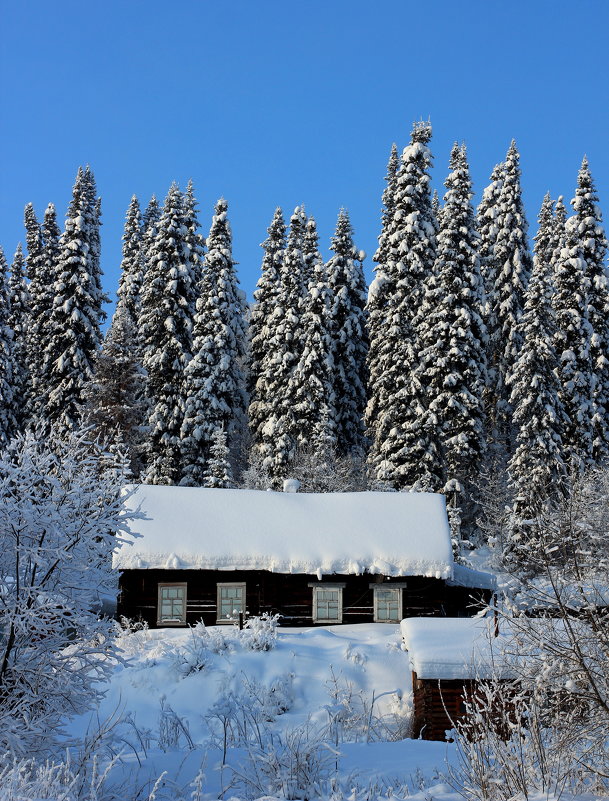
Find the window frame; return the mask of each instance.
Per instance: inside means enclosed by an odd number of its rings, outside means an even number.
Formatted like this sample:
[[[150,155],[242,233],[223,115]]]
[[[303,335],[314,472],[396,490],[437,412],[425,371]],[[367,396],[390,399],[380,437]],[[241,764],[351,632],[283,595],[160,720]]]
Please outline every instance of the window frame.
[[[216,625],[231,625],[238,621],[238,616],[235,618],[220,618],[221,608],[221,592],[222,588],[231,587],[236,587],[242,589],[243,608],[242,612],[245,619],[246,614],[247,598],[247,587],[246,582],[216,582],[217,592],[216,619]]]
[[[377,582],[369,585],[373,592],[373,622],[378,623],[399,623],[403,618],[403,591],[406,586],[406,582],[399,582],[391,583]],[[391,619],[379,620],[378,613],[378,590],[386,591],[387,590],[394,590],[398,591],[398,615],[397,619]]]
[[[313,588],[312,611],[312,618],[314,623],[329,624],[327,625],[338,624],[342,624],[343,620],[343,611],[344,607],[343,598],[343,591],[346,585],[344,582],[323,582],[318,583],[309,583],[309,587]],[[338,618],[323,618],[318,616],[318,604],[317,591],[322,591],[325,590],[336,590],[338,593]]]
[[[188,624],[186,618],[187,612],[187,582],[159,582],[157,586],[157,626],[168,627],[184,627]],[[173,620],[163,620],[162,615],[162,590],[166,588],[177,588],[183,590],[182,607],[182,615],[183,619],[179,621]]]

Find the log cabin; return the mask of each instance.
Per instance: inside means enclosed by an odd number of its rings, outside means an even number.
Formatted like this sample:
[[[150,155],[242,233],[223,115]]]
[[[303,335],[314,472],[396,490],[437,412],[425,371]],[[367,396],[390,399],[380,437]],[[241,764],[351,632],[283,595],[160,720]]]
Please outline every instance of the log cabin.
[[[491,599],[493,577],[454,564],[444,496],[430,493],[372,492],[348,493],[307,493],[140,485],[128,496],[127,505],[142,515],[132,523],[133,539],[115,550],[114,565],[120,572],[118,615],[146,621],[150,627],[188,626],[202,620],[206,625],[231,624],[241,615],[279,614],[282,625],[322,625],[365,622],[397,623],[408,615],[473,615]]]
[[[408,618],[401,622],[401,633],[408,655],[413,687],[413,737],[426,740],[445,741],[456,724],[462,720],[466,712],[464,698],[473,696],[478,682],[493,678],[502,681],[513,680],[516,676],[514,662],[506,656],[506,647],[511,641],[512,633],[503,621],[500,632],[497,618],[483,617],[451,619]]]

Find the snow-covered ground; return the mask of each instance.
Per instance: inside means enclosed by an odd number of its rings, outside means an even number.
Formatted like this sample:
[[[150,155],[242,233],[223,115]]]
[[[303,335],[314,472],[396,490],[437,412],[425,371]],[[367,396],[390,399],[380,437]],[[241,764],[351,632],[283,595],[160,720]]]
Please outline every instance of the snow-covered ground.
[[[411,718],[411,683],[407,656],[402,649],[399,627],[392,624],[362,624],[327,627],[276,629],[276,640],[270,628],[240,633],[232,627],[150,630],[123,635],[121,641],[127,663],[115,669],[105,699],[94,715],[84,715],[71,722],[71,733],[83,735],[105,721],[121,720],[107,737],[111,750],[123,752],[111,778],[127,787],[139,787],[146,799],[156,778],[165,773],[155,792],[156,799],[194,799],[326,796],[333,783],[336,797],[370,798],[457,799],[442,777],[455,754],[453,745],[406,739]],[[308,790],[298,791],[298,783],[310,783]]]

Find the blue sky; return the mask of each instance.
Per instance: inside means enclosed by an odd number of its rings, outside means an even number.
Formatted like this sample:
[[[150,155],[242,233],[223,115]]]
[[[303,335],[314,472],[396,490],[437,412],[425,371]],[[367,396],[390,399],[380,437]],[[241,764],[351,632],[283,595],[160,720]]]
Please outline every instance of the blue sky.
[[[300,202],[317,219],[324,256],[341,205],[350,209],[358,246],[366,251],[368,276],[379,227],[383,179],[391,142],[407,145],[412,120],[429,117],[433,123],[434,185],[441,190],[453,141],[466,141],[478,200],[494,164],[502,159],[513,136],[521,150],[526,209],[532,229],[545,191],[572,197],[578,167],[587,152],[605,213],[609,218],[609,80],[607,61],[609,4],[605,1],[494,0],[309,0],[305,4],[278,0],[176,0],[172,3],[155,0],[44,0],[1,0],[0,241],[10,259],[22,235],[23,206],[32,200],[40,216],[49,201],[55,202],[62,221],[78,164],[91,164],[103,199],[102,260],[107,291],[115,296],[124,214],[133,192],[144,205],[153,192],[163,199],[172,180],[194,179],[203,231],[207,232],[215,200],[223,194],[228,200],[241,283],[250,297],[259,274],[262,239],[277,204],[288,214]]]

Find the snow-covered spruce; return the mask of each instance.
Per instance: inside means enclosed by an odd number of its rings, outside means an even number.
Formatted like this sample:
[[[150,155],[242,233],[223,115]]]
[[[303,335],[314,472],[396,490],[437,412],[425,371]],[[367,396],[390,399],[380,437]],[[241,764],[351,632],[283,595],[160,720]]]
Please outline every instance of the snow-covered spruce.
[[[497,219],[499,208],[499,198],[504,179],[505,169],[505,164],[501,163],[494,166],[490,179],[490,183],[483,191],[482,198],[476,213],[476,225],[479,236],[479,249],[480,267],[483,278],[486,297],[490,295],[495,283],[494,250],[498,232]],[[495,326],[494,319],[495,310],[488,305],[485,308],[485,321],[488,331]]]
[[[28,368],[31,384],[30,406],[28,416],[34,425],[40,421],[44,408],[44,390],[48,382],[48,373],[52,368],[52,364],[45,364],[44,356],[49,335],[51,315],[54,303],[54,289],[58,281],[60,249],[59,244],[61,232],[56,220],[55,206],[51,203],[46,208],[41,229],[41,257],[30,260],[30,254],[38,248],[37,222],[26,206],[26,233],[28,248],[28,271],[31,314],[28,335]]]
[[[142,281],[143,279],[141,258],[142,236],[142,221],[138,198],[133,194],[127,211],[123,235],[122,259],[118,290],[118,298],[126,314],[131,318],[131,323],[135,331],[140,314]]]
[[[233,445],[237,447],[246,405],[245,386],[242,366],[245,348],[245,304],[239,287],[232,257],[232,237],[227,215],[228,205],[223,198],[217,202],[207,243],[208,247],[203,274],[199,287],[194,329],[193,356],[185,370],[183,379],[184,415],[180,432],[182,452],[181,484],[199,486],[214,480],[210,464],[212,443],[219,445],[215,431],[225,432],[229,450]],[[216,479],[223,480],[224,467]],[[213,460],[219,464],[217,455]]]
[[[487,360],[490,374],[489,431],[494,444],[495,455],[501,462],[513,452],[514,433],[507,380],[512,371],[522,344],[522,332],[520,324],[523,311],[525,294],[532,266],[527,237],[528,227],[524,212],[520,182],[519,153],[513,140],[507,153],[504,165],[501,186],[497,200],[497,213],[490,216],[496,229],[492,249],[485,258],[484,267],[489,314],[487,319],[488,337]]]
[[[280,267],[278,288],[274,301],[274,308],[268,321],[268,343],[269,361],[265,384],[266,397],[272,400],[265,420],[261,421],[256,449],[262,458],[264,469],[279,483],[285,476],[288,464],[294,453],[296,438],[294,407],[297,384],[292,378],[292,374],[299,362],[303,351],[303,341],[301,321],[306,290],[305,277],[305,264],[303,251],[306,219],[302,208],[297,207],[290,218],[290,228],[283,260]]]
[[[367,379],[366,361],[368,348],[368,340],[365,311],[366,287],[362,264],[363,254],[356,249],[353,242],[353,231],[347,211],[343,209],[339,214],[335,233],[331,240],[330,248],[334,254],[326,264],[326,275],[331,294],[330,323],[331,329],[333,363],[332,379],[336,416],[336,435],[338,452],[342,454],[360,454],[364,452],[365,440],[363,422],[366,401]]]
[[[384,374],[385,360],[381,358],[381,352],[391,320],[389,311],[395,289],[395,282],[390,279],[385,267],[388,263],[391,252],[391,244],[389,234],[395,210],[395,199],[399,161],[396,143],[392,146],[385,179],[386,185],[382,198],[383,203],[381,232],[378,238],[379,245],[373,257],[375,264],[375,276],[369,288],[366,306],[366,310],[369,338],[368,366],[369,372],[369,386],[375,390],[369,393],[365,413],[365,424],[369,432],[373,430],[379,410],[383,408],[388,392],[391,388],[386,386],[382,379]]]
[[[473,499],[483,460],[485,445],[484,393],[487,381],[485,356],[486,330],[482,317],[484,295],[478,255],[478,236],[475,229],[474,211],[471,204],[472,188],[465,148],[455,144],[452,150],[437,245],[437,256],[434,273],[428,276],[417,329],[421,348],[420,364],[416,369],[416,377],[425,395],[424,426],[429,433],[431,448],[428,454],[426,468],[446,495],[453,514],[453,536],[460,536],[457,510],[460,510],[466,533],[471,534],[476,516],[476,506]]]
[[[12,349],[13,357],[12,389],[13,395],[13,414],[18,431],[23,430],[24,425],[28,422],[28,411],[31,395],[31,386],[28,363],[28,334],[31,317],[30,296],[26,279],[25,264],[21,243],[19,243],[13,259],[8,285],[9,295],[9,314],[7,323],[13,334],[13,345]]]
[[[202,486],[209,488],[230,488],[234,486],[233,472],[230,459],[230,454],[227,442],[226,432],[221,428],[217,428],[212,432],[208,455],[203,476]]]
[[[150,404],[148,414],[146,482],[154,484],[177,484],[182,476],[182,446],[180,433],[184,410],[184,371],[191,356],[193,323],[191,313],[194,289],[189,249],[185,240],[188,233],[185,223],[183,195],[175,182],[170,188],[157,224],[157,234],[147,253],[149,262],[145,275],[142,293],[142,309],[139,328],[144,352],[143,364],[146,371],[146,395]]]
[[[40,383],[39,388],[42,393],[40,417],[64,430],[71,430],[80,424],[85,385],[93,376],[95,357],[101,342],[100,323],[104,316],[102,305],[105,297],[101,289],[101,277],[99,269],[99,209],[95,194],[95,182],[88,166],[85,170],[79,168],[66,220],[65,229],[59,244],[59,256],[53,289],[54,299],[47,326],[42,370],[44,383]]]
[[[596,191],[587,160],[584,156],[578,175],[576,192],[572,204],[575,214],[569,224],[573,227],[572,235],[579,239],[582,257],[585,261],[589,289],[588,306],[588,319],[591,328],[590,357],[593,380],[593,456],[595,463],[599,464],[609,459],[609,292],[606,261],[607,243]]]
[[[292,407],[294,415],[294,437],[296,447],[308,449],[322,457],[325,452],[334,450],[337,443],[336,401],[333,386],[334,363],[331,312],[331,293],[327,280],[326,272],[321,256],[313,258],[315,250],[311,250],[307,269],[308,290],[303,299],[301,323],[302,351],[299,360],[289,378],[287,390],[288,397],[293,398]],[[308,218],[307,231],[310,245],[318,239],[313,218]]]
[[[303,240],[303,254],[305,265],[304,279],[303,283],[306,290],[311,282],[315,280],[315,272],[317,265],[323,261],[319,248],[319,237],[315,218],[311,214],[308,218],[305,213],[304,207],[301,207],[301,212],[305,229]]]
[[[120,299],[112,321],[96,359],[94,377],[85,389],[86,402],[83,420],[94,425],[94,430],[104,441],[120,447],[128,460],[131,477],[136,481],[142,472],[145,442],[142,427],[144,417],[145,403],[142,397],[143,371],[138,359],[135,328],[131,316]]]
[[[26,243],[27,255],[25,263],[25,275],[29,282],[27,289],[28,297],[28,304],[26,334],[21,345],[23,349],[27,376],[27,407],[22,404],[20,414],[23,421],[29,421],[33,414],[34,397],[32,389],[33,371],[37,369],[42,348],[40,340],[35,337],[35,326],[33,294],[39,292],[41,286],[39,274],[44,272],[44,255],[42,231],[32,204],[28,203],[25,207],[24,214],[24,222],[26,233]],[[49,293],[48,283],[44,290]]]
[[[161,209],[158,200],[153,194],[146,208],[142,214],[142,238],[140,248],[140,266],[142,273],[142,284],[145,279],[145,274],[149,266],[151,258],[151,251],[158,233],[158,225],[161,214]]]
[[[561,435],[568,423],[562,406],[560,388],[556,368],[556,322],[552,306],[551,263],[555,234],[554,204],[548,193],[542,204],[539,216],[539,229],[535,239],[533,267],[527,293],[521,326],[523,345],[508,381],[511,390],[510,401],[517,430],[515,451],[509,462],[508,469],[514,499],[513,503],[511,532],[505,551],[505,559],[522,563],[528,559],[539,538],[538,526],[542,525],[566,491],[566,469]]]
[[[250,398],[249,415],[250,433],[255,453],[262,438],[262,430],[271,412],[273,398],[268,391],[272,376],[270,369],[273,355],[269,345],[273,337],[273,330],[270,324],[271,319],[276,321],[276,297],[279,292],[281,270],[286,244],[286,228],[281,208],[278,207],[267,230],[268,236],[261,246],[264,250],[260,277],[255,292],[249,327],[249,362],[248,385]]]
[[[592,337],[592,329],[588,316],[590,292],[590,282],[582,241],[579,236],[577,216],[566,221],[563,228],[562,221],[566,212],[560,198],[557,207],[558,227],[562,229],[562,237],[554,252],[552,269],[554,290],[552,297],[552,305],[556,321],[555,346],[558,367],[559,389],[559,399],[567,416],[561,432],[564,451],[564,458],[569,470],[575,476],[594,464],[594,425],[595,409],[593,397],[594,385],[590,352]]]
[[[393,216],[385,233],[389,246],[377,272],[377,280],[383,287],[383,294],[387,301],[384,308],[374,299],[377,312],[385,315],[385,323],[371,327],[371,342],[369,354],[370,392],[367,421],[371,443],[369,461],[375,478],[397,489],[411,487],[430,488],[435,480],[425,465],[431,446],[421,425],[425,405],[421,388],[412,378],[419,351],[418,333],[415,326],[415,316],[421,305],[425,280],[433,268],[435,257],[435,225],[432,212],[429,170],[433,159],[428,145],[432,132],[430,123],[414,124],[410,144],[404,149],[401,166],[396,179]],[[375,286],[371,295],[375,299]]]
[[[8,265],[2,248],[0,248],[0,447],[4,447],[15,432],[16,424],[14,413],[13,390],[12,386],[13,372],[13,335],[8,323],[10,309],[9,302],[8,273]]]
[[[196,299],[196,289],[201,278],[204,267],[204,259],[205,239],[201,233],[197,210],[198,204],[194,192],[194,186],[192,180],[189,179],[184,197],[185,224],[187,231],[185,240],[190,252],[190,259],[192,267],[193,283],[194,290],[192,300],[192,313],[194,318]]]

